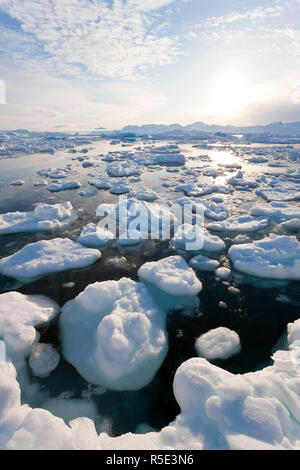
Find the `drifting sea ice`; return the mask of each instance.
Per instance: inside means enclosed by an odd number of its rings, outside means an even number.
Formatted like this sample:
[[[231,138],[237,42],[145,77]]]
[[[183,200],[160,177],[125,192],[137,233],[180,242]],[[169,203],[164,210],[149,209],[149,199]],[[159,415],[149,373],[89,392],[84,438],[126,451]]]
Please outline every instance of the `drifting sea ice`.
[[[279,201],[279,202],[283,201],[287,201],[300,200],[300,190],[296,188],[284,188],[272,189],[268,188],[270,189],[261,189],[256,191],[257,195],[261,196],[262,197],[268,201]]]
[[[213,200],[199,200],[195,198],[189,197],[184,197],[179,199],[175,201],[182,206],[192,206],[193,212],[197,212],[199,214],[204,214],[208,218],[219,221],[222,221],[228,218],[229,212],[223,204],[214,202]]]
[[[8,355],[13,358],[17,356],[24,356],[28,354],[32,345],[37,340],[37,333],[34,326],[41,326],[47,323],[55,317],[59,310],[58,304],[46,297],[37,295],[26,295],[16,292],[9,292],[0,295],[0,337],[4,339],[6,346]]]
[[[70,202],[65,202],[65,203],[49,205],[42,203],[37,205],[33,211],[27,212],[11,212],[0,215],[0,235],[24,232],[52,231],[60,229],[71,222],[75,217],[73,208]]]
[[[99,248],[103,247],[112,240],[113,240],[114,236],[112,232],[93,223],[90,223],[83,228],[79,236],[76,241],[81,244],[88,247],[95,248]]]
[[[202,335],[196,340],[195,347],[198,356],[206,358],[207,360],[222,359],[227,359],[232,356],[240,352],[241,349],[239,336],[236,332],[224,327],[218,327],[220,328],[213,329]]]
[[[97,189],[108,190],[112,187],[114,183],[113,182],[110,178],[93,178],[88,181],[90,185],[92,185],[96,187]]]
[[[210,234],[205,228],[204,231],[204,241],[203,250],[208,252],[212,252],[221,251],[225,248],[225,244],[223,240],[219,237],[215,235]]]
[[[279,236],[272,234],[269,237],[247,244],[232,246],[229,251],[229,256],[234,266],[237,270],[250,275],[263,278],[275,279],[300,280],[300,243],[295,236]]]
[[[168,346],[165,328],[165,315],[155,303],[143,284],[135,282],[129,279],[124,278],[119,281],[113,281],[97,282],[88,286],[77,298],[66,303],[62,310],[60,320],[63,354],[76,368],[83,377],[90,382],[115,390],[136,390],[146,385],[150,382],[162,363],[166,355]]]
[[[180,226],[179,226],[172,239],[172,242],[177,249],[192,250],[194,251],[202,249],[204,244],[204,231],[202,227],[198,225],[193,225],[186,223]]]
[[[219,264],[220,263],[216,260],[212,259],[202,255],[200,255],[193,257],[189,262],[190,266],[196,270],[209,271],[213,271],[218,268]]]
[[[300,218],[300,207],[287,204],[288,203],[274,201],[267,204],[260,204],[256,205],[251,208],[250,214],[254,216],[263,216],[270,217],[273,219],[287,219],[285,220],[296,218]]]
[[[81,187],[81,183],[77,181],[70,181],[66,182],[59,182],[48,185],[47,189],[52,192],[58,192],[62,191],[67,190],[77,189]]]
[[[206,226],[208,230],[219,231],[227,231],[243,233],[255,232],[257,231],[264,230],[268,227],[270,223],[269,219],[265,217],[260,217],[242,216],[237,218],[233,217],[223,222],[214,223],[210,223]]]
[[[223,267],[219,267],[215,272],[216,276],[220,279],[225,280],[229,279],[229,278],[231,274],[231,270],[229,268]]]
[[[198,294],[202,288],[202,284],[197,278],[193,270],[192,269],[181,256],[171,256],[155,262],[149,262],[142,265],[138,271],[138,275],[141,280],[149,282],[168,294],[172,296],[193,296]]]
[[[123,162],[121,163],[112,163],[108,165],[107,166],[107,172],[109,176],[114,177],[121,177],[125,176],[127,177],[132,176],[136,176],[140,175],[140,171],[138,167],[132,163],[130,162]]]
[[[31,281],[31,280],[51,273],[65,271],[65,270],[81,268],[91,265],[101,256],[101,252],[96,249],[85,248],[80,244],[72,241],[66,238],[55,238],[57,239],[39,241],[25,246],[18,252],[0,260],[0,272],[5,275],[10,276],[25,282]]]
[[[131,231],[130,229],[125,232],[121,234],[120,235],[117,241],[118,246],[131,246],[135,245],[139,243],[143,240],[143,237],[140,231],[132,229]]]
[[[158,194],[152,190],[147,188],[143,188],[145,189],[142,189],[137,192],[132,192],[130,195],[138,200],[151,202],[156,200],[157,198],[158,200]]]
[[[149,159],[149,164],[154,165],[161,164],[165,164],[172,165],[170,164],[179,165],[184,165],[185,161],[185,157],[183,154],[177,153],[165,153],[167,154],[163,154],[155,155]]]
[[[125,194],[130,192],[130,187],[125,184],[114,184],[109,191],[112,194],[120,195],[121,194]]]
[[[49,376],[52,371],[56,368],[59,362],[60,358],[58,352],[54,349],[52,345],[44,343],[37,343],[33,345],[30,355],[29,360],[30,369],[31,368],[34,375],[40,377],[45,377]]]

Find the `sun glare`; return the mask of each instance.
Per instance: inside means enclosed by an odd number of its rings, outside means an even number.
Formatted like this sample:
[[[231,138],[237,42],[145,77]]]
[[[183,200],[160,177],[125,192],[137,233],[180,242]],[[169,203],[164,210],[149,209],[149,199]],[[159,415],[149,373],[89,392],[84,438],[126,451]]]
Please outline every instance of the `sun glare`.
[[[205,110],[206,114],[225,116],[232,116],[236,114],[245,107],[255,100],[254,94],[246,78],[237,71],[228,71],[220,76],[212,85],[208,104]]]

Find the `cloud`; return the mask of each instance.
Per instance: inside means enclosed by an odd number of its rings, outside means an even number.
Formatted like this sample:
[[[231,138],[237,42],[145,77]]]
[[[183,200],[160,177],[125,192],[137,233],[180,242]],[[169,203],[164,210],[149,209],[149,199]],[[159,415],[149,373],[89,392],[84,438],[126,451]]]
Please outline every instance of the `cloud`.
[[[14,47],[12,59],[28,68],[37,69],[38,66],[53,73],[76,74],[76,75],[130,79],[140,78],[147,70],[173,62],[178,55],[177,40],[159,31],[159,24],[165,20],[158,15],[159,9],[172,3],[176,0],[114,0],[109,3],[104,0],[0,0],[0,7],[19,23],[19,29],[15,31],[4,30],[3,38],[9,50]],[[24,38],[23,57],[16,55]]]
[[[247,10],[240,12],[234,11],[224,15],[216,17],[210,17],[198,25],[199,27],[208,28],[219,28],[223,26],[238,22],[244,21],[250,21],[251,23],[255,23],[259,20],[264,20],[268,18],[272,18],[280,16],[285,11],[283,5],[277,5],[270,7],[264,7],[260,6],[255,8],[251,10]]]
[[[128,82],[120,80],[109,81],[105,82],[101,81],[90,83],[78,80],[71,81],[60,78],[41,76],[22,75],[17,77],[9,76],[7,82],[7,105],[0,105],[0,128],[7,129],[26,128],[30,130],[41,130],[48,131],[58,129],[69,131],[89,131],[103,125],[111,129],[122,127],[130,121],[136,121],[141,119],[153,110],[163,109],[166,105],[165,97],[156,87],[148,83],[134,82]]]

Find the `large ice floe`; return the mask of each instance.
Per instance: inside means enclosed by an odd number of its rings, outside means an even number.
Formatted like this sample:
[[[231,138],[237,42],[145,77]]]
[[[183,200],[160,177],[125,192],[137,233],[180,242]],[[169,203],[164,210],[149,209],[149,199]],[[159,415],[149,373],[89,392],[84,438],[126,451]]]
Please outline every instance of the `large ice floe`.
[[[218,327],[218,328],[211,330],[197,338],[195,345],[196,353],[197,351],[198,356],[206,358],[207,360],[222,359],[226,359],[238,353],[241,349],[239,336],[236,332],[224,327]]]
[[[58,238],[50,240],[44,240],[26,245],[18,252],[0,260],[0,273],[10,276],[25,282],[52,273],[59,272],[71,269],[82,268],[91,265],[101,256],[101,252],[96,249],[92,249],[84,247],[80,244],[72,241],[66,238]]]
[[[295,236],[278,236],[272,233],[269,237],[250,243],[232,246],[229,251],[229,256],[234,266],[237,270],[252,276],[273,279],[300,280],[300,243]]]
[[[51,205],[42,203],[37,205],[33,211],[27,212],[10,212],[0,215],[0,234],[2,235],[23,232],[51,231],[61,229],[71,222],[76,217],[72,206],[70,202],[65,202],[63,203],[55,204]]]
[[[98,384],[113,390],[136,390],[148,384],[152,379],[164,360],[168,349],[168,345],[165,327],[165,314],[154,301],[143,284],[124,278],[119,281],[107,281],[90,285],[74,300],[70,301],[63,307],[60,322],[63,352],[64,356],[73,364],[81,375],[91,383]]]

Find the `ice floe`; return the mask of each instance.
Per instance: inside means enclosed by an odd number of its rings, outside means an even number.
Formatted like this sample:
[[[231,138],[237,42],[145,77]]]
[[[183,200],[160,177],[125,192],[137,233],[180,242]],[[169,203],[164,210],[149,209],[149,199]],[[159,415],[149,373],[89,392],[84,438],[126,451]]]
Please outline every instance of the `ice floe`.
[[[52,192],[58,192],[62,191],[67,190],[77,189],[81,187],[81,183],[77,181],[62,181],[64,182],[51,183],[53,184],[48,185],[47,189]]]
[[[60,358],[59,354],[52,345],[44,343],[35,343],[32,348],[29,359],[29,364],[34,376],[45,377],[49,376],[52,371],[56,368],[59,362]]]
[[[95,248],[99,248],[103,247],[112,240],[113,240],[114,236],[112,232],[93,223],[90,223],[83,228],[79,236],[76,241],[81,244],[88,247]]]
[[[63,307],[60,322],[62,340],[63,354],[76,368],[84,378],[92,383],[116,390],[136,390],[146,385],[153,377],[160,366],[166,355],[168,347],[165,329],[165,315],[156,304],[142,283],[137,283],[129,279],[124,278],[119,281],[107,281],[90,285],[74,300],[69,302]]]
[[[198,294],[202,288],[202,284],[197,278],[193,270],[192,269],[181,256],[171,256],[158,261],[145,263],[138,271],[138,275],[141,280],[149,282],[168,294],[172,296],[193,296]]]
[[[251,242],[253,243],[232,246],[229,251],[230,258],[234,266],[237,270],[250,275],[258,277],[274,279],[286,279],[295,280],[300,279],[300,243],[295,236],[279,236],[272,234],[270,236],[261,240]]]
[[[58,304],[46,297],[37,295],[26,295],[16,292],[9,292],[0,295],[0,337],[4,339],[6,346],[8,355],[14,358],[17,356],[23,356],[28,354],[32,345],[38,337],[35,328],[37,326],[41,326],[47,323],[55,317],[59,310]]]
[[[219,267],[215,272],[216,276],[220,279],[225,280],[229,279],[229,278],[231,275],[231,270],[229,268],[223,267]]]
[[[42,203],[37,205],[33,211],[27,212],[11,212],[0,215],[0,235],[24,232],[51,231],[61,229],[75,219],[75,214],[72,206],[70,202],[66,202],[64,203],[51,205]]]
[[[200,255],[193,257],[189,262],[190,266],[196,270],[205,271],[213,271],[218,268],[219,264],[219,262],[217,261],[202,255]]]
[[[207,360],[222,359],[227,359],[232,356],[238,353],[241,349],[239,336],[236,332],[224,327],[219,327],[209,331],[200,336],[196,341],[195,346],[198,356],[206,358]]]
[[[285,220],[296,218],[300,218],[300,206],[293,206],[286,203],[282,202],[273,201],[268,204],[258,204],[253,206],[250,211],[251,215],[256,216],[263,216],[270,217],[273,219],[282,219],[280,220],[287,219]]]
[[[92,249],[84,247],[80,244],[72,241],[66,238],[55,238],[57,239],[39,241],[25,246],[18,252],[0,260],[0,272],[8,276],[10,276],[25,282],[30,282],[30,280],[52,273],[59,272],[71,269],[82,268],[91,265],[101,256],[101,252],[96,249]]]
[[[109,176],[114,177],[121,177],[125,176],[127,177],[132,176],[136,176],[140,174],[140,170],[137,166],[130,162],[124,162],[120,163],[112,163],[108,165],[107,166],[107,172]]]
[[[230,218],[223,222],[216,222],[207,224],[207,230],[219,231],[244,232],[244,233],[253,232],[264,230],[268,227],[270,223],[269,218],[263,217],[240,216],[242,217]]]

